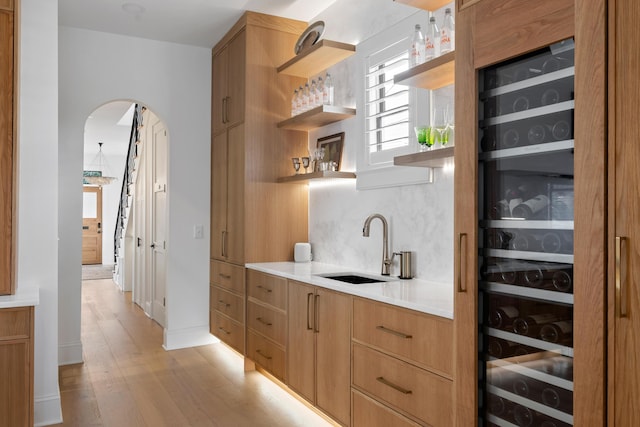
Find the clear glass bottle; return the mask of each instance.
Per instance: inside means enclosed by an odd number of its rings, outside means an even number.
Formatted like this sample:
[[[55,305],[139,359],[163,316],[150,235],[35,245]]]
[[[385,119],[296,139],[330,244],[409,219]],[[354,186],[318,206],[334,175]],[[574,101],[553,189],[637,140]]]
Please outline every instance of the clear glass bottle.
[[[297,114],[299,114],[303,112],[303,88],[301,85],[298,89],[297,109]]]
[[[450,8],[446,8],[445,11],[444,23],[440,32],[441,35],[440,40],[440,54],[443,54],[455,50],[455,25],[453,17]]]
[[[317,85],[315,79],[313,79],[311,85],[310,84],[309,105],[309,109],[315,108],[318,104],[317,103],[318,96],[317,98]]]
[[[317,88],[316,96],[317,96],[316,103],[317,107],[323,104],[323,96],[325,88],[324,79],[323,81],[322,77],[318,77]]]
[[[421,64],[425,61],[425,39],[421,31],[421,26],[416,23],[414,32],[411,43],[409,59],[411,67]]]
[[[429,21],[425,38],[425,60],[429,60],[434,58],[438,55],[440,40],[440,31],[436,23],[435,17],[431,17]]]
[[[323,100],[324,105],[333,105],[334,101],[334,87],[333,80],[329,73],[327,73],[325,79],[324,83]]]
[[[306,82],[303,90],[302,111],[303,112],[308,111],[310,108],[310,91],[309,84],[307,83]]]

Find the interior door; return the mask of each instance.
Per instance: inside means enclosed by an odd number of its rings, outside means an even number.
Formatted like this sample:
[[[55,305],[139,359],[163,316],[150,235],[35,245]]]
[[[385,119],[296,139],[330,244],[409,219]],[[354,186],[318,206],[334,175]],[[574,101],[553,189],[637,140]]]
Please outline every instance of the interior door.
[[[168,139],[166,129],[163,122],[157,122],[153,125],[152,174],[153,189],[152,196],[152,241],[151,245],[152,251],[151,263],[152,279],[152,318],[157,321],[160,325],[165,326],[166,312],[166,249],[167,245],[166,236],[167,160]]]
[[[102,187],[97,187],[83,186],[83,208],[82,253],[82,264],[102,264]]]
[[[142,160],[137,168],[139,168],[135,185],[134,210],[133,208],[134,231],[135,240],[134,247],[134,275],[133,298],[134,303],[144,308],[144,292],[146,288],[144,285],[146,276],[145,253],[145,243],[146,239],[145,226],[146,211],[145,182],[145,168],[144,161]],[[144,159],[144,155],[140,155],[141,159]]]

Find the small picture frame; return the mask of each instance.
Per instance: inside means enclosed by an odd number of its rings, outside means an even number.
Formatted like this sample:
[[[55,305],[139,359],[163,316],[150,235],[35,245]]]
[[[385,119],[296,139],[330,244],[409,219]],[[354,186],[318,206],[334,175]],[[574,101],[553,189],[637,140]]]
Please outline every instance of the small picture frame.
[[[320,138],[317,141],[317,149],[324,148],[324,158],[320,160],[323,162],[335,162],[336,166],[335,170],[339,172],[341,165],[341,161],[343,149],[344,139],[345,133],[341,132],[336,134]]]

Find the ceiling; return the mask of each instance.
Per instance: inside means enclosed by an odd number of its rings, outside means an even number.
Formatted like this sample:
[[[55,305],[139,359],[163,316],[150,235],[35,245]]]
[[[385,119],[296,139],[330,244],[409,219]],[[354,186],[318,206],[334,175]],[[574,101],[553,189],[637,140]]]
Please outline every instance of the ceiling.
[[[59,25],[175,43],[211,48],[221,39],[246,10],[270,14],[308,22],[337,0],[75,0],[59,0]],[[105,156],[114,155],[125,155],[128,145],[131,121],[125,126],[116,124],[130,107],[130,102],[114,102],[99,108],[92,113],[85,126],[85,161],[89,164],[98,152],[98,142],[104,142],[103,149]]]
[[[308,22],[337,0],[59,0],[59,25],[157,40],[212,48],[240,17],[245,10],[250,10]]]

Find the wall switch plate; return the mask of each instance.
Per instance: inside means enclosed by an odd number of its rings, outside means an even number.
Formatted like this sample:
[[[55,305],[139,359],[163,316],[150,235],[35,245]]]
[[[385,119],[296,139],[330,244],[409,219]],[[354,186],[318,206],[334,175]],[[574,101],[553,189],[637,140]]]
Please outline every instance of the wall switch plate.
[[[193,231],[193,235],[194,239],[202,239],[204,236],[204,232],[203,225],[195,225]]]

